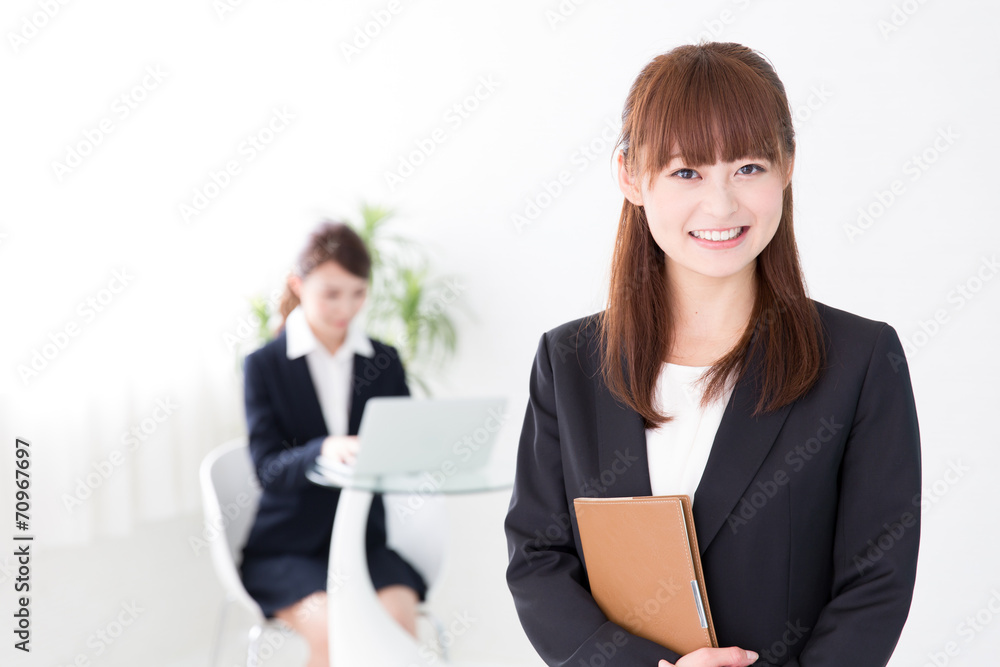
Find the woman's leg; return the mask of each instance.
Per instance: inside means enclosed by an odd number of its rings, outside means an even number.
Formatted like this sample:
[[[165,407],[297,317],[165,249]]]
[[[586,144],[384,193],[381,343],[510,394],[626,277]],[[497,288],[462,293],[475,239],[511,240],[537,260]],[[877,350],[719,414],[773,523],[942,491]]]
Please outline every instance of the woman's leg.
[[[377,593],[380,600],[391,616],[411,635],[415,638],[417,637],[416,622],[419,599],[417,592],[408,586],[402,585],[391,585],[379,589]]]
[[[327,593],[323,591],[318,591],[289,606],[275,612],[275,617],[283,621],[304,638],[308,644],[310,653],[307,667],[329,667],[329,657],[327,607]]]
[[[307,641],[311,653],[306,667],[329,667],[329,656],[327,602],[327,592],[321,591],[312,594],[288,607],[275,611],[275,617],[283,621]],[[377,592],[380,601],[392,617],[413,637],[417,638],[416,621],[419,598],[417,592],[405,585],[392,585],[381,588]]]

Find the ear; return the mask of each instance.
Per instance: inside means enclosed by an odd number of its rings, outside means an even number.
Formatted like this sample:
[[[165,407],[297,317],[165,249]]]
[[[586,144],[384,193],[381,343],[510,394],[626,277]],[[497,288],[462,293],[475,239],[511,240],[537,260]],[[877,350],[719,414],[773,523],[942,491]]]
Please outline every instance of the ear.
[[[786,188],[790,184],[793,172],[794,164],[794,156],[789,160],[787,170],[786,177],[784,185]]]
[[[301,291],[302,279],[292,271],[287,278],[287,285],[294,295],[301,301]]]
[[[619,151],[616,157],[617,174],[619,187],[626,198],[632,203],[638,206],[643,206],[641,190],[626,167],[623,152]]]

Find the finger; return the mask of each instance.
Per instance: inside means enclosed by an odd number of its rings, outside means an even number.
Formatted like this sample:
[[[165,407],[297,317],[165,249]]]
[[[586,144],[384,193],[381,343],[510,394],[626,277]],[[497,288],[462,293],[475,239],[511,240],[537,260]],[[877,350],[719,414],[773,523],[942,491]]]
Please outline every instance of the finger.
[[[664,659],[661,659],[658,664],[658,667],[675,667],[673,664]]]
[[[731,663],[727,662],[726,664],[731,664],[737,667],[745,667],[752,664],[757,661],[758,654],[752,651],[745,650],[737,647],[729,647]]]
[[[757,661],[758,655],[752,651],[747,651],[739,647],[731,646],[732,647],[708,648],[703,648],[682,657],[677,664],[696,664],[702,667],[747,667]]]

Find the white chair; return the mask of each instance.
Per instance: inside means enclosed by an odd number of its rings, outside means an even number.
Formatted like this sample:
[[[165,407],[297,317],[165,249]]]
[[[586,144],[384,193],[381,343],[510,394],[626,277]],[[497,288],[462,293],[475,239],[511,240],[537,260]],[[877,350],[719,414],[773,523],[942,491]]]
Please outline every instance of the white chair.
[[[247,667],[260,664],[259,643],[265,627],[284,628],[284,624],[276,620],[268,621],[259,606],[245,590],[237,568],[243,546],[251,529],[261,493],[247,445],[247,437],[241,437],[229,441],[212,450],[201,463],[200,472],[204,516],[207,526],[218,531],[209,542],[209,550],[212,562],[226,595],[220,614],[218,631],[213,646],[210,666],[214,667],[218,657],[228,607],[235,601],[255,619],[248,636]]]
[[[422,576],[429,591],[440,579],[445,566],[445,555],[449,532],[448,525],[447,508],[443,497],[386,493],[382,495],[385,512],[387,545],[406,559]],[[448,648],[442,640],[445,632],[444,624],[431,613],[426,602],[418,606],[418,614],[432,626],[437,637],[442,659],[448,660]]]

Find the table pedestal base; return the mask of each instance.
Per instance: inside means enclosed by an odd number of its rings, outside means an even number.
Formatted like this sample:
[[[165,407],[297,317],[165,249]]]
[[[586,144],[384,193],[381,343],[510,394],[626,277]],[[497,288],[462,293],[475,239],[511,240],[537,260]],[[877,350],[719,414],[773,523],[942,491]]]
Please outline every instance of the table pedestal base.
[[[441,664],[427,647],[421,651],[417,643],[389,614],[378,599],[369,574],[365,547],[368,517],[373,497],[371,491],[343,488],[340,494],[334,522],[328,574],[328,613],[331,667],[409,667]]]

